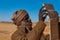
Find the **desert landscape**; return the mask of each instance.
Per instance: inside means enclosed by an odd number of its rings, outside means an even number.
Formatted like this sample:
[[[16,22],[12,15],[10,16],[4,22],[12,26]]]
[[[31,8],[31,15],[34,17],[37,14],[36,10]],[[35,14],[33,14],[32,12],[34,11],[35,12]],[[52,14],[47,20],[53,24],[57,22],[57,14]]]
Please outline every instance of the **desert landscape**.
[[[14,32],[17,28],[15,27],[18,27],[11,22],[0,22],[0,40],[11,40],[11,36],[13,32],[14,34]],[[50,29],[49,22],[44,22],[46,23],[46,27],[43,33],[46,34],[44,35],[50,34]],[[35,26],[37,22],[36,22],[32,24],[32,28],[33,27]]]

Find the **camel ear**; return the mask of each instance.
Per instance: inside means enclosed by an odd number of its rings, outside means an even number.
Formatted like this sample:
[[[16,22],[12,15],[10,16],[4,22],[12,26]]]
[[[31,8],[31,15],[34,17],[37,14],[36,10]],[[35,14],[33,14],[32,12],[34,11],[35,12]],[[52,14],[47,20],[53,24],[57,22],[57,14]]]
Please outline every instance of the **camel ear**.
[[[17,13],[16,11],[13,15],[11,20],[12,20],[15,25],[16,25],[16,19]]]
[[[12,21],[14,21],[16,16],[16,14],[14,14],[12,18]]]

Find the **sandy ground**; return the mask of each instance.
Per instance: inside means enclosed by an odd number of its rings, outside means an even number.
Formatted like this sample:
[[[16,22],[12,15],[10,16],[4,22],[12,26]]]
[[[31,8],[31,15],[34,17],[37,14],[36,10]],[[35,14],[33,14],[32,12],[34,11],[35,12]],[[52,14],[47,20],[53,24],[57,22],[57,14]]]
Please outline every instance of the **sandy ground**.
[[[14,31],[15,31],[17,26],[12,23],[8,22],[0,22],[0,40],[11,40],[11,36]],[[49,29],[50,31],[49,22],[46,22],[47,25],[44,31],[45,36],[46,34],[50,34],[50,33]],[[36,24],[37,23],[33,23],[32,27],[33,25],[33,28]]]

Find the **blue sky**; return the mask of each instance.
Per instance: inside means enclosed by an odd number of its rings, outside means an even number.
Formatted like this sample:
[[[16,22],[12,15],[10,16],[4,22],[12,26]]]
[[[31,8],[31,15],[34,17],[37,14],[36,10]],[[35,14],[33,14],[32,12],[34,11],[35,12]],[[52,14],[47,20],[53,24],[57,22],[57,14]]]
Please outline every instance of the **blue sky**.
[[[57,12],[60,13],[60,0],[0,0],[0,21],[6,21],[11,22],[12,20],[11,19],[14,12],[21,9],[25,9],[28,13],[32,21],[33,22],[37,22],[38,21],[38,17],[39,11],[42,6],[43,3],[46,3],[53,4],[54,7]],[[59,15],[60,17],[60,14]]]

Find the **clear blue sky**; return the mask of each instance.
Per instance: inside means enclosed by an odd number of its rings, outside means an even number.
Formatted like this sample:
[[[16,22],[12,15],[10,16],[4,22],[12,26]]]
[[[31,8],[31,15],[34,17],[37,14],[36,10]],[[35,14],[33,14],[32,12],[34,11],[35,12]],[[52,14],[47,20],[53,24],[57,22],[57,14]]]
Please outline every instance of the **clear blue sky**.
[[[38,17],[39,11],[42,6],[43,3],[46,3],[53,4],[55,9],[58,13],[60,13],[60,0],[0,0],[0,21],[10,21],[8,22],[13,21],[11,19],[14,12],[21,9],[25,9],[29,14],[30,17],[33,22],[37,22],[38,21]],[[59,15],[60,15],[60,14],[59,14]]]

